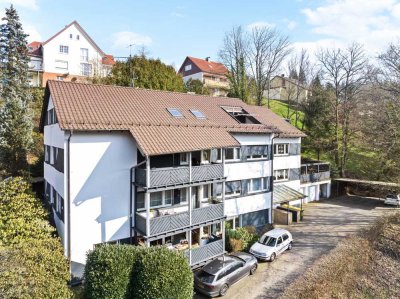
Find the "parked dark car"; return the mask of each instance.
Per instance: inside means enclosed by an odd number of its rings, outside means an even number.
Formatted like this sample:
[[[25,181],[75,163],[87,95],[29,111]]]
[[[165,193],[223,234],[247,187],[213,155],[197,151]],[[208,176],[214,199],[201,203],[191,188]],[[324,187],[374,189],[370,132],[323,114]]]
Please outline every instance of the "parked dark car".
[[[216,259],[208,263],[199,271],[195,272],[194,279],[194,284],[196,291],[203,294],[212,297],[219,296],[224,296],[227,292],[230,286],[248,275],[254,274],[257,269],[257,259],[253,256],[246,253],[238,252],[236,253],[232,253]]]

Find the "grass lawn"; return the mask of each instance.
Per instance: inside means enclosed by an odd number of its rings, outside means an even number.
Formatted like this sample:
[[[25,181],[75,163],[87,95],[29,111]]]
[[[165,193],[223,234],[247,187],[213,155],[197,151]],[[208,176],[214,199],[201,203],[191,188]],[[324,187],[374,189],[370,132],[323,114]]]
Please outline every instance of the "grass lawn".
[[[284,118],[287,118],[287,114],[288,106],[286,102],[279,101],[275,100],[270,100],[270,109],[276,114]],[[290,118],[290,123],[295,126],[295,117],[296,119],[294,107],[290,107],[290,111],[289,113],[290,115],[289,120]],[[303,124],[302,124],[304,116],[304,113],[301,111],[299,111],[299,118],[297,124],[297,128],[301,129]],[[267,100],[265,99],[263,103],[265,107],[266,105],[267,107]]]

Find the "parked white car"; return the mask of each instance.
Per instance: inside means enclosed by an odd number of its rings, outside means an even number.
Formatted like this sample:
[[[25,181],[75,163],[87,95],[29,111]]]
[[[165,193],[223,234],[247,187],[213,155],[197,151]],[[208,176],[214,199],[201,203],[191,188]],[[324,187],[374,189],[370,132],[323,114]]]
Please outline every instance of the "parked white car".
[[[393,205],[399,207],[400,207],[400,195],[398,194],[388,194],[385,199],[384,204],[389,205]]]
[[[276,228],[266,233],[262,236],[260,238],[250,249],[250,253],[254,255],[258,259],[270,261],[274,261],[276,257],[282,253],[287,250],[291,250],[292,248],[293,240],[292,236],[290,232],[284,229]]]

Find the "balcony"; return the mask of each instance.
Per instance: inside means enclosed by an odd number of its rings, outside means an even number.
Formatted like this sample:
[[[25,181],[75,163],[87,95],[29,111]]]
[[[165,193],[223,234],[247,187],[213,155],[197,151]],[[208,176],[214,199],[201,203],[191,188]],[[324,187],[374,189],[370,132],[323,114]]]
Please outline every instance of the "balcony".
[[[146,217],[144,213],[136,213],[135,228],[140,232],[149,237],[164,234],[170,233],[185,229],[190,227],[190,218],[189,211],[184,211],[167,215],[155,216],[149,220],[150,231],[148,233],[146,226]],[[218,203],[195,209],[192,210],[192,226],[196,226],[213,222],[224,218],[224,208],[223,203]]]
[[[301,172],[300,179],[301,183],[311,183],[330,179],[330,167],[329,163],[323,163],[314,162],[314,163],[301,164]]]
[[[190,167],[188,166],[173,167],[159,168],[155,168],[150,170],[150,184],[146,186],[146,177],[147,171],[146,169],[136,168],[135,171],[135,183],[141,186],[145,186],[148,188],[156,188],[179,185],[188,184],[192,182],[201,182],[224,178],[223,177],[223,164],[204,164],[206,165],[194,166],[191,168],[192,174],[192,180],[190,180]]]
[[[43,70],[42,63],[41,61],[30,61],[28,64],[30,72],[31,71],[41,71]]]
[[[228,90],[230,86],[228,81],[221,81],[223,80],[218,81],[214,79],[208,78],[204,78],[204,86],[211,88],[219,88]]]
[[[193,266],[209,260],[213,258],[215,258],[224,254],[224,240],[220,239],[207,244],[200,247],[195,248],[185,252],[185,255],[189,260],[190,265]]]

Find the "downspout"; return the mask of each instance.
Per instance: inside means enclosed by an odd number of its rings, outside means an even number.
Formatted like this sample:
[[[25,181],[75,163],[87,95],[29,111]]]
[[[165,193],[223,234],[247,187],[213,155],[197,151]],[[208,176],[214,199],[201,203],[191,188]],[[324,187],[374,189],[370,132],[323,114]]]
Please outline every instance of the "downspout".
[[[130,169],[130,191],[129,212],[129,217],[130,229],[129,227],[130,235],[130,244],[133,244],[132,240],[133,236],[132,237],[133,223],[132,214],[133,204],[132,200],[133,194],[133,170],[135,167],[136,166],[132,166]]]
[[[274,159],[274,140],[275,136],[276,135],[272,134],[271,143],[271,201],[270,216],[270,220],[272,225],[273,223],[273,199],[274,181],[274,171],[273,167]]]
[[[67,221],[68,241],[68,255],[69,267],[71,273],[71,221],[71,209],[70,198],[71,194],[70,187],[70,142],[73,132],[71,129],[69,136],[67,140],[67,211],[68,211],[67,215],[68,223]]]

